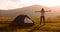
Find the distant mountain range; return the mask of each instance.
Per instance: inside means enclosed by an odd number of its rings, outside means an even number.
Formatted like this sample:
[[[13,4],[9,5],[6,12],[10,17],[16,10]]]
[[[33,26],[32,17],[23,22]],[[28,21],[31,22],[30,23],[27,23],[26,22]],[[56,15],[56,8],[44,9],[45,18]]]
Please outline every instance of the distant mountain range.
[[[25,14],[31,17],[35,18],[39,18],[41,16],[40,13],[40,11],[39,13],[35,13],[35,11],[39,11],[43,8],[46,10],[44,11],[48,11],[51,10],[51,12],[49,12],[45,13],[45,17],[47,18],[48,17],[49,18],[56,17],[58,13],[59,16],[60,13],[57,12],[60,12],[60,11],[57,11],[57,7],[55,10],[55,7],[47,7],[39,5],[32,5],[32,6],[20,8],[9,10],[0,10],[0,17],[15,17],[19,15],[24,14],[25,16]]]
[[[50,7],[53,12],[53,14],[56,18],[60,18],[60,6],[52,6],[54,7]]]

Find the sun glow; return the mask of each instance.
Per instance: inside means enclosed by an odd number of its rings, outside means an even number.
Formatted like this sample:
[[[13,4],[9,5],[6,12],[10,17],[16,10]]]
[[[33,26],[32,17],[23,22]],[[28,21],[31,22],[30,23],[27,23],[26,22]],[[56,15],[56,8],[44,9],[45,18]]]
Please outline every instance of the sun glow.
[[[55,6],[59,6],[60,4],[60,0],[3,0],[1,1],[0,2],[0,9],[12,9],[24,7],[34,5],[38,4],[36,5],[41,5],[49,7]]]
[[[41,1],[36,3],[39,4],[41,5],[50,7],[60,5],[60,0],[38,0]]]

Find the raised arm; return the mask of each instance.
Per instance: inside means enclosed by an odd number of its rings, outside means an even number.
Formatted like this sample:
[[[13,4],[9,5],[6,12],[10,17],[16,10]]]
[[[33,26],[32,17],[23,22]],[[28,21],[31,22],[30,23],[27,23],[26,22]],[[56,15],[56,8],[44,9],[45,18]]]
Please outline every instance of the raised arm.
[[[44,12],[51,12],[51,10],[47,11]]]
[[[42,12],[40,11],[34,11],[37,12]]]

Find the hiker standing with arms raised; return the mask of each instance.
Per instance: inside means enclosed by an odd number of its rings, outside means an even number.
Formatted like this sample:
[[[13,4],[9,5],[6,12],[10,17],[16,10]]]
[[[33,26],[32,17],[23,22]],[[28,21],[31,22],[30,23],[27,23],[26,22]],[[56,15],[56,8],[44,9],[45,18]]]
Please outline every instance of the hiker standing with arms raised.
[[[45,11],[43,7],[41,10],[42,11],[35,11],[37,12],[41,12],[40,20],[40,24],[43,22],[45,25],[45,12],[51,12],[49,11]]]

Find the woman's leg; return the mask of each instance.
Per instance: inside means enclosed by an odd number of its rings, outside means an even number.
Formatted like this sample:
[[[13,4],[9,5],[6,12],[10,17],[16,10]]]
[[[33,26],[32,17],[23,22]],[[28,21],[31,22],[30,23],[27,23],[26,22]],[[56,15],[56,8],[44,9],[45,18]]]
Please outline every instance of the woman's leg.
[[[42,21],[43,17],[41,15],[40,22],[41,25]]]
[[[45,25],[45,17],[43,15],[43,22]]]

